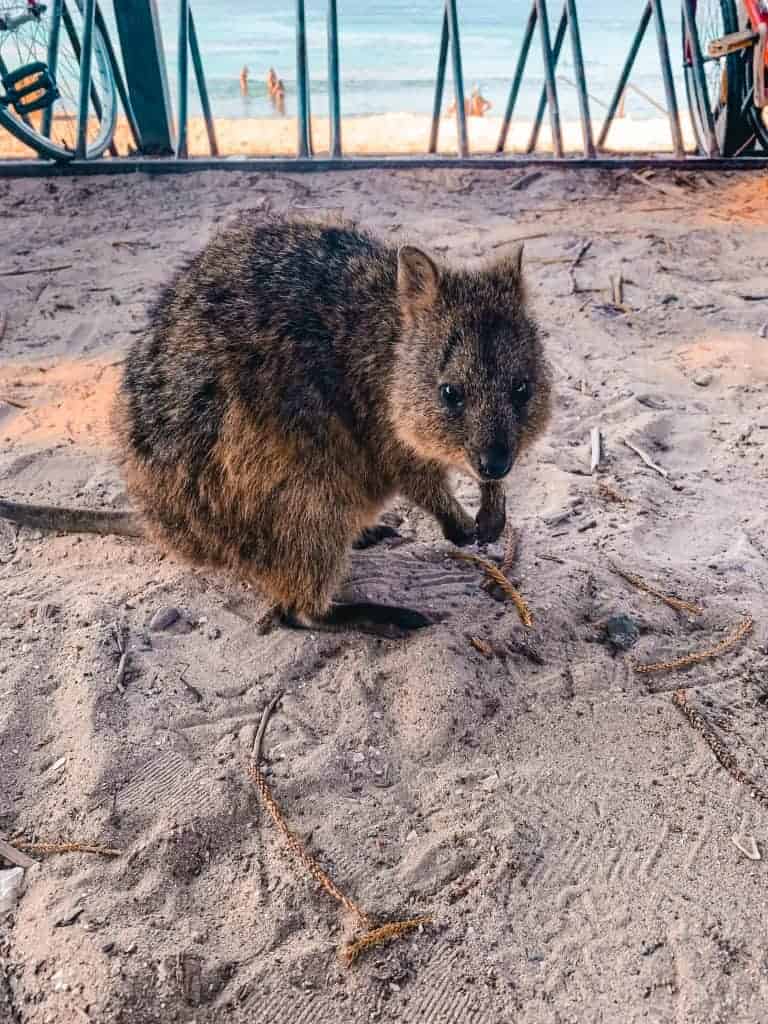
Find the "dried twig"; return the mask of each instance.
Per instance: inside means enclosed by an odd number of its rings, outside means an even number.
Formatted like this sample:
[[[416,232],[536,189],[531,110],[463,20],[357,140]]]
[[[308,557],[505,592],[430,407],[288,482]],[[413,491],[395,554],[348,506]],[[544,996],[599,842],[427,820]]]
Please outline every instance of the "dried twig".
[[[590,461],[590,471],[593,475],[598,468],[602,459],[602,439],[599,427],[593,427],[590,433],[591,456]]]
[[[10,277],[44,273],[49,273],[69,269],[74,265],[71,264],[58,265],[29,268],[24,268],[8,271],[0,271],[0,277]]]
[[[432,918],[427,916],[376,925],[371,916],[341,890],[305,848],[299,839],[291,830],[260,769],[261,752],[264,737],[269,719],[282,696],[278,694],[265,708],[256,734],[251,758],[247,770],[285,843],[316,883],[355,917],[366,933],[343,948],[340,954],[343,961],[349,966],[365,951],[431,922]]]
[[[120,658],[115,681],[115,685],[119,692],[124,695],[126,691],[124,680],[128,666],[129,655],[128,651],[123,651]]]
[[[111,857],[121,856],[124,851],[120,849],[76,842],[56,843],[40,843],[15,840],[13,844],[17,849],[40,854],[56,854],[74,852],[87,853]]]
[[[265,732],[270,718],[283,696],[282,690],[271,700],[264,710],[254,741],[252,749],[252,759],[255,765],[260,765],[262,757],[262,748]]]
[[[584,257],[592,246],[592,240],[588,240],[583,243],[577,255],[569,267],[569,275],[571,283],[571,294],[582,293],[583,289],[578,288],[575,277],[575,271],[579,266]]]
[[[667,479],[669,475],[667,470],[657,464],[641,449],[625,438],[623,443],[638,455],[647,466],[660,474],[663,478]]]
[[[709,746],[717,760],[733,779],[746,787],[752,795],[764,808],[768,809],[768,793],[763,789],[739,767],[735,758],[709,728],[701,715],[687,703],[687,693],[685,689],[679,689],[674,692],[672,699],[673,703],[682,713],[697,732],[701,735],[705,742]]]
[[[4,337],[7,325],[8,319],[7,315],[4,311],[0,311],[0,341],[1,343]]]
[[[695,652],[664,662],[645,664],[635,662],[633,666],[638,673],[649,674],[664,671],[671,671],[691,666],[716,657],[734,647],[740,641],[751,632],[754,622],[751,616],[747,616],[734,630],[714,647],[701,651]]]
[[[621,272],[616,275],[610,275],[611,293],[611,297],[613,305],[618,308],[623,309],[623,277]]]
[[[590,239],[582,244],[578,253],[571,265],[571,272],[574,272],[579,266],[594,242]]]
[[[482,569],[486,574],[506,595],[515,605],[523,625],[530,628],[533,624],[533,619],[529,608],[522,596],[511,583],[498,566],[486,559],[476,555],[456,550],[448,551],[449,556],[457,560],[465,561],[476,565]]]
[[[703,615],[703,609],[697,605],[678,598],[667,595],[650,585],[639,575],[623,569],[609,558],[608,563],[611,570],[638,588],[656,597],[673,609],[689,613],[693,615]]]

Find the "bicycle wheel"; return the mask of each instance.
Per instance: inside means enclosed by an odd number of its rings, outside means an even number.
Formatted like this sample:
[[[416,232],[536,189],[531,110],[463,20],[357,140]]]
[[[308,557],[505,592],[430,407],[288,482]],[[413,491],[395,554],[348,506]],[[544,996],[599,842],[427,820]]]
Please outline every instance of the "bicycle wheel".
[[[19,139],[43,155],[59,160],[71,160],[75,154],[79,100],[81,46],[83,34],[82,0],[51,0],[46,4],[31,0],[0,0],[0,79],[5,87],[0,89],[0,123]],[[117,96],[106,44],[99,28],[95,25],[93,33],[91,80],[86,138],[86,153],[89,158],[98,157],[112,141],[117,117]],[[11,93],[24,94],[14,103]]]
[[[744,108],[744,52],[738,52],[719,59],[708,57],[708,42],[726,34],[738,31],[738,19],[734,0],[697,0],[695,7],[695,24],[704,61],[703,65],[717,142],[722,156],[730,156],[740,151],[751,139],[753,132]],[[706,111],[702,108],[696,87],[683,14],[683,54],[685,87],[695,136],[699,150],[703,153],[707,152]]]

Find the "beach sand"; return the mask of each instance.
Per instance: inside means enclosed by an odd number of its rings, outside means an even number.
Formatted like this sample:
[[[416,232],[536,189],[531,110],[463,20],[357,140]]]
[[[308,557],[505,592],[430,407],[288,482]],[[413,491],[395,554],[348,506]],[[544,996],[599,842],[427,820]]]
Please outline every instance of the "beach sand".
[[[342,119],[342,139],[345,155],[413,155],[427,153],[432,119],[425,115],[394,113]],[[294,156],[297,148],[297,125],[295,117],[216,119],[217,142],[221,156]],[[628,115],[614,121],[605,146],[606,152],[639,153],[666,153],[672,151],[669,123],[665,118],[635,119]],[[468,129],[471,153],[479,154],[495,153],[501,127],[501,117],[468,118]],[[210,149],[203,118],[192,117],[188,126],[188,147],[190,156],[209,155]],[[442,117],[440,124],[438,151],[445,156],[457,154],[457,130],[455,117]],[[507,153],[525,153],[531,133],[531,122],[517,121],[512,124],[505,149]],[[317,155],[327,154],[329,145],[329,122],[327,117],[312,117],[313,146]],[[565,152],[583,153],[582,129],[579,122],[564,121],[562,130]],[[0,131],[0,158],[30,156],[30,150],[5,132]],[[126,121],[120,120],[115,135],[115,143],[120,154],[130,153],[132,142]],[[536,152],[551,153],[551,135],[546,115]],[[695,148],[689,116],[682,112],[681,123],[685,145],[692,152]],[[69,121],[54,137],[63,137],[73,143],[75,135],[74,125]],[[592,131],[596,141],[603,122],[595,120]]]
[[[546,172],[516,188],[522,172],[466,170],[287,175],[228,172],[0,182],[4,253],[0,265],[0,493],[3,497],[111,508],[127,501],[110,452],[107,416],[121,363],[163,281],[222,224],[253,208],[352,218],[394,242],[407,237],[451,261],[473,263],[524,239],[529,288],[555,372],[558,398],[550,431],[508,478],[509,519],[520,537],[513,577],[532,608],[534,628],[526,634],[513,607],[490,598],[475,567],[457,563],[431,518],[398,501],[403,542],[356,554],[351,570],[357,590],[435,608],[446,620],[402,644],[349,635],[257,631],[265,606],[258,594],[218,574],[189,568],[146,543],[106,537],[49,535],[0,523],[0,832],[6,839],[92,841],[122,850],[114,860],[78,853],[39,858],[14,909],[0,914],[0,1019],[18,1024],[217,1022],[371,1022],[758,1024],[768,1007],[766,892],[768,810],[719,766],[709,747],[671,703],[675,687],[687,686],[689,704],[760,787],[768,787],[766,448],[768,433],[768,177],[753,174]],[[345,891],[377,920],[433,914],[433,924],[344,968],[336,955],[355,923],[304,875],[261,804],[244,768],[264,705],[283,692],[263,745],[270,785],[296,833]],[[632,667],[711,647],[749,613],[755,630],[731,652],[687,670],[642,674]],[[612,572],[609,560],[704,608],[700,617],[675,611]],[[605,644],[605,620],[623,613],[635,619],[641,636],[630,654]],[[590,477],[589,436],[601,429],[605,461]],[[152,617],[169,606],[180,614],[168,629],[150,629]],[[624,279],[621,308],[611,304],[610,277]],[[477,489],[460,478],[460,498],[475,509]],[[639,446],[668,476],[649,468],[623,441]],[[120,687],[118,632],[130,656]],[[608,483],[627,500],[612,502],[598,483]]]

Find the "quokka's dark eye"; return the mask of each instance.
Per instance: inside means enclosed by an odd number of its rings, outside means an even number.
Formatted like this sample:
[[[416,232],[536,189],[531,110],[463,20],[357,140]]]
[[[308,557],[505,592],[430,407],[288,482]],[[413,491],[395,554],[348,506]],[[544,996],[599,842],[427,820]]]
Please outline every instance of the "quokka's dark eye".
[[[463,386],[456,384],[442,384],[439,389],[440,398],[443,404],[448,411],[454,414],[460,413],[463,409],[465,400],[465,394]]]
[[[527,404],[531,399],[533,392],[531,382],[526,380],[515,383],[512,387],[511,392],[512,403],[518,408]]]

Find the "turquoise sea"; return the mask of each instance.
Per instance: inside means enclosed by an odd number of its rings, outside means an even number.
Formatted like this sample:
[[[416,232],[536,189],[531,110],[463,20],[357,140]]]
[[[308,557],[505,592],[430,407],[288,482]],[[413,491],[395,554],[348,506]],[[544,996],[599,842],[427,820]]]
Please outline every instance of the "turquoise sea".
[[[343,116],[393,112],[431,113],[443,7],[438,0],[338,0]],[[296,78],[295,5],[273,0],[260,3],[192,0],[214,114],[221,117],[262,116],[275,114],[266,96],[265,75],[272,65],[286,84],[286,115],[295,114]],[[492,114],[503,112],[529,9],[528,0],[458,0],[466,89],[477,83],[494,106]],[[604,0],[583,0],[579,7],[582,39],[594,115],[597,119],[608,102],[644,6],[644,0],[621,4]],[[320,0],[307,0],[306,14],[313,114],[327,114],[326,4]],[[630,81],[663,105],[664,96],[652,23]],[[543,80],[538,34],[534,38],[529,69],[517,108],[521,117],[532,115]],[[175,87],[177,4],[168,0],[157,0],[172,91]],[[666,21],[675,76],[680,86],[680,6],[666,4]],[[565,118],[579,116],[575,89],[562,79],[557,85]],[[648,100],[632,92],[627,100],[632,117],[660,116]],[[573,80],[570,40],[566,38],[558,74]],[[249,67],[250,96],[240,96],[238,77],[243,66]],[[559,1],[550,5],[549,16],[552,38],[562,9]],[[189,96],[191,113],[200,110],[194,88]],[[450,101],[453,86],[448,76],[445,105]],[[684,92],[679,88],[678,102],[685,107]]]

